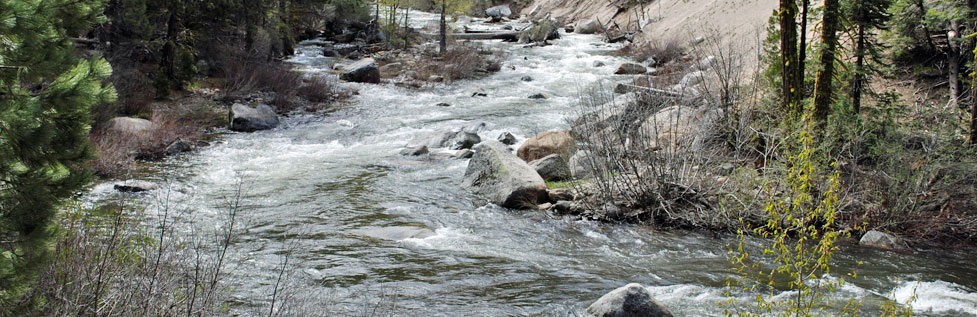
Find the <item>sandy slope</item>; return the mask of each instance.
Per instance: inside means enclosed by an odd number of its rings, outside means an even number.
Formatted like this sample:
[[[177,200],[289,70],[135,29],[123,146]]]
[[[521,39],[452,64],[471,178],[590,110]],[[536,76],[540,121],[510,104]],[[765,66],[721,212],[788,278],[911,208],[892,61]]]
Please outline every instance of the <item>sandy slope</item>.
[[[764,37],[766,23],[778,4],[778,0],[657,0],[645,6],[619,10],[618,6],[626,2],[622,0],[536,0],[521,13],[528,16],[538,4],[539,9],[533,17],[541,17],[549,13],[563,23],[573,23],[579,20],[590,19],[598,19],[604,23],[612,19],[623,28],[635,30],[643,26],[637,41],[647,41],[664,38],[676,37],[680,40],[686,41],[698,37],[721,39],[726,45],[730,43],[743,53],[755,51],[758,39]],[[755,61],[754,54],[750,54],[752,61],[744,61],[747,66],[752,66]]]

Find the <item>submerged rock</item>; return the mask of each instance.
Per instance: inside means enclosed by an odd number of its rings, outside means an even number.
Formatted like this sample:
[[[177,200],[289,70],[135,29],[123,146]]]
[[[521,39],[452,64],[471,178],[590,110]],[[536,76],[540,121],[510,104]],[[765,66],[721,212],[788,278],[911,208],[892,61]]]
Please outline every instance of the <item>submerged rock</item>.
[[[646,288],[639,284],[635,283],[631,283],[615,290],[603,296],[587,308],[586,312],[586,316],[600,317],[670,317],[673,315],[669,311],[655,300],[652,295]]]
[[[472,191],[477,195],[484,198],[498,205],[509,208],[532,208],[547,200],[547,190],[545,182],[532,167],[511,153],[504,144],[496,141],[487,141],[475,146],[476,153],[469,163],[463,179],[462,186]]]
[[[370,83],[380,83],[380,73],[376,61],[372,58],[365,58],[349,64],[342,67],[343,70],[340,76],[341,79],[349,82]]]
[[[411,147],[407,147],[401,150],[399,154],[406,156],[418,156],[426,154],[430,153],[429,152],[429,150],[427,146],[423,146]]]
[[[242,132],[249,132],[272,129],[279,125],[279,119],[277,115],[270,106],[262,104],[255,108],[250,107],[239,103],[234,103],[229,112],[230,130]]]
[[[516,137],[512,134],[508,132],[503,132],[498,136],[497,140],[502,143],[506,145],[512,145],[516,143],[517,141]]]
[[[537,94],[533,94],[528,97],[530,99],[547,99],[547,98],[544,94],[540,93],[535,93]]]
[[[592,34],[596,33],[600,31],[600,25],[596,21],[588,19],[589,20],[578,21],[574,28],[574,33],[585,34]]]
[[[463,131],[459,131],[450,141],[450,149],[453,150],[469,149],[481,142],[481,138],[476,134],[471,132]]]
[[[459,151],[458,151],[455,156],[456,158],[461,159],[465,159],[472,158],[475,152],[469,149],[464,149]]]
[[[116,191],[127,193],[135,193],[151,191],[156,189],[159,187],[155,184],[147,181],[141,181],[136,180],[132,181],[128,181],[120,183],[114,184],[113,187]]]
[[[874,230],[872,230],[865,233],[859,241],[859,245],[863,246],[889,250],[911,250],[907,242],[903,239],[894,235]]]
[[[517,153],[519,157],[527,161],[531,161],[539,159],[552,154],[559,154],[568,160],[576,151],[576,145],[572,136],[567,131],[555,130],[544,132],[528,140],[522,144]]]
[[[191,145],[186,142],[182,140],[177,140],[172,143],[164,150],[164,154],[168,156],[172,156],[181,153],[190,151],[192,149]]]

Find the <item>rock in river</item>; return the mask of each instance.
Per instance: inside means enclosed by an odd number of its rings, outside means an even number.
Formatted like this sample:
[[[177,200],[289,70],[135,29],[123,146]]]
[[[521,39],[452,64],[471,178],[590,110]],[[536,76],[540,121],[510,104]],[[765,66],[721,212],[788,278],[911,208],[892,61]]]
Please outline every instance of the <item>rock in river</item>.
[[[592,34],[597,33],[600,29],[600,25],[596,21],[592,20],[581,20],[583,21],[578,21],[574,28],[574,33],[585,34]]]
[[[450,141],[450,148],[448,149],[454,150],[469,149],[481,142],[481,138],[475,133],[464,131],[459,131]]]
[[[571,172],[568,166],[566,159],[557,154],[552,154],[529,163],[531,167],[533,167],[542,178],[547,181],[559,181],[569,179],[571,175]]]
[[[260,105],[256,108],[252,108],[248,106],[238,103],[234,103],[231,108],[229,115],[230,123],[230,131],[249,132],[272,129],[279,125],[279,119],[277,115],[271,107],[267,105]]]
[[[539,159],[552,154],[559,154],[568,160],[576,151],[576,145],[574,140],[570,134],[566,131],[553,130],[544,132],[524,142],[517,152],[518,156],[528,162]]]
[[[647,72],[647,68],[642,65],[634,63],[623,63],[618,66],[614,74],[644,74]]]
[[[130,134],[142,134],[155,128],[154,124],[148,120],[138,118],[124,117],[117,117],[110,120],[108,124],[109,129],[116,132]]]
[[[888,250],[911,250],[911,249],[905,240],[896,236],[878,231],[872,230],[865,233],[859,241],[859,245],[864,246]]]
[[[380,73],[376,61],[371,58],[365,58],[344,66],[340,79],[351,82],[370,83],[380,83]]]
[[[496,141],[485,141],[474,148],[476,152],[474,156],[470,161],[464,176],[462,186],[498,205],[510,208],[535,208],[538,204],[547,200],[547,188],[545,182],[531,166],[511,153],[504,144]]]
[[[136,193],[149,191],[157,189],[157,185],[153,183],[145,181],[128,181],[120,183],[114,184],[113,187],[116,191],[127,193]]]
[[[657,302],[646,288],[639,284],[635,283],[631,283],[615,290],[603,296],[587,308],[586,312],[586,316],[602,317],[671,317],[672,315],[668,310]]]

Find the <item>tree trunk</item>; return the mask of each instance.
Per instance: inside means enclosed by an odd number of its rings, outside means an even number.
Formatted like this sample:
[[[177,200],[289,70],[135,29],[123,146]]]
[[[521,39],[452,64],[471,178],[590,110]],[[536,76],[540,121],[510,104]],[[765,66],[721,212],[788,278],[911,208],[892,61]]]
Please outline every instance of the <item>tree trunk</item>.
[[[972,81],[970,92],[971,114],[971,127],[970,141],[972,145],[977,145],[977,37],[971,37],[970,47],[972,48],[972,56],[973,60],[971,66],[971,83]],[[970,32],[977,32],[977,10],[977,0],[968,0],[968,6],[970,10]]]
[[[446,53],[447,47],[447,43],[446,38],[447,34],[446,29],[447,29],[446,22],[446,0],[441,0],[441,6],[440,25],[439,29],[440,33],[440,41],[439,52],[442,56]]]
[[[808,24],[809,0],[803,0],[802,4],[800,32],[800,38],[798,52],[798,65],[797,70],[799,73],[798,75],[802,83],[805,73],[807,46]],[[803,98],[803,90],[799,95]]]
[[[409,42],[410,30],[408,22],[409,22],[409,16],[410,6],[406,6],[406,10],[404,16],[404,50],[406,50],[409,46]]]
[[[837,32],[839,24],[839,5],[838,0],[825,0],[824,5],[824,15],[822,25],[822,38],[821,42],[822,48],[820,54],[820,69],[818,73],[815,85],[814,100],[814,118],[820,124],[824,124],[830,111],[833,94],[833,81],[835,56],[838,39]]]
[[[781,60],[783,68],[782,73],[782,92],[783,96],[782,107],[792,114],[797,114],[802,86],[802,79],[797,74],[802,74],[796,70],[799,66],[798,59],[797,36],[796,21],[797,9],[794,0],[780,0],[780,8],[779,12],[781,39]]]
[[[865,25],[857,25],[857,36],[855,53],[856,57],[855,66],[855,76],[852,93],[852,102],[853,110],[856,114],[860,112],[862,91],[865,83],[865,57],[866,51]]]
[[[955,107],[959,107],[960,87],[960,79],[959,81],[961,49],[958,40],[960,32],[959,22],[955,20],[951,21],[951,28],[948,32],[948,50],[947,54],[948,66],[948,79],[950,103]]]

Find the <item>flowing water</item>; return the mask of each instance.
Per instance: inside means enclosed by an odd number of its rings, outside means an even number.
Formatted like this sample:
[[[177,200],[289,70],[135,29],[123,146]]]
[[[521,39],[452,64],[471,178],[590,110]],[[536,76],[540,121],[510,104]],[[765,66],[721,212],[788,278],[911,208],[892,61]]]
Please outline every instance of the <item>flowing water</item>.
[[[483,205],[459,186],[468,162],[439,154],[413,158],[397,154],[412,137],[440,129],[457,129],[485,124],[478,134],[484,139],[494,139],[503,131],[513,132],[521,141],[541,131],[566,128],[578,91],[613,77],[613,66],[624,59],[614,56],[617,46],[601,43],[598,36],[570,34],[546,47],[526,48],[515,44],[490,42],[486,45],[503,48],[508,54],[502,71],[485,78],[419,89],[400,88],[390,84],[342,84],[360,91],[349,104],[327,115],[292,115],[281,127],[271,131],[225,134],[218,142],[191,155],[171,159],[161,166],[158,177],[172,180],[172,201],[193,206],[202,220],[216,213],[215,205],[242,179],[247,232],[235,246],[247,260],[232,270],[235,297],[244,307],[265,305],[275,283],[284,248],[291,251],[292,276],[307,292],[327,294],[316,309],[336,315],[369,313],[372,306],[392,306],[397,315],[453,316],[476,315],[578,315],[589,303],[613,289],[634,281],[644,285],[677,316],[720,315],[727,269],[727,244],[735,241],[734,237],[717,238],[683,231],[665,231],[639,226],[605,224]],[[862,297],[869,312],[886,296],[905,301],[915,294],[915,311],[938,315],[973,315],[977,310],[977,256],[946,251],[902,254],[848,247],[839,254],[837,273],[857,269],[860,278],[842,288],[841,295]],[[309,73],[325,73],[334,60],[322,57],[314,43],[305,43],[290,61]],[[435,20],[433,15],[417,14],[413,17],[418,26]],[[474,89],[483,89],[489,97],[471,97]],[[548,100],[527,99],[533,93],[544,93]],[[593,67],[594,61],[603,61],[609,66]],[[741,300],[749,300],[751,294],[737,294]],[[527,74],[535,80],[520,81]],[[436,107],[443,101],[452,107]]]

